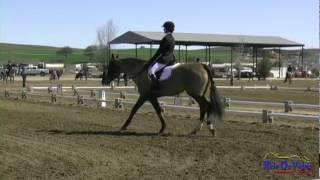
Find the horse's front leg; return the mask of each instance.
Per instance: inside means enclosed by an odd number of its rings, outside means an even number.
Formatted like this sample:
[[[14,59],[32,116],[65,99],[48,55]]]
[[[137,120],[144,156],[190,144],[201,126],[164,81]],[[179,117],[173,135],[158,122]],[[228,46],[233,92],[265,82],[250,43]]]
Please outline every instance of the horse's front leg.
[[[162,134],[166,127],[166,124],[164,119],[162,115],[162,111],[158,101],[157,98],[150,98],[150,100],[149,100],[153,106],[156,111],[157,114],[160,120],[161,124],[161,128],[159,132],[159,134]]]
[[[124,124],[121,128],[120,131],[125,130],[126,130],[129,125],[130,124],[132,119],[134,115],[137,111],[144,103],[147,100],[145,99],[147,98],[143,97],[140,96],[138,100],[132,109],[130,114],[128,118]]]

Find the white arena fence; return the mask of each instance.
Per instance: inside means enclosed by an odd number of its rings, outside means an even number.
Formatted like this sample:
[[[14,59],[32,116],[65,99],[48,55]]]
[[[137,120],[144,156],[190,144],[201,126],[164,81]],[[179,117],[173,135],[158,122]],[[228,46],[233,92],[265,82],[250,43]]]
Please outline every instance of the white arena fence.
[[[48,87],[44,86],[40,86],[34,87],[32,86],[28,87],[31,91],[40,90],[48,90],[48,88],[51,88],[53,90],[61,89],[61,91],[66,91],[75,89],[75,88],[79,90],[90,90],[94,89],[99,90],[105,89],[110,89],[114,90],[119,89],[136,89],[136,86],[115,86],[113,82],[110,86],[95,86],[97,87],[89,86],[63,86],[61,85]],[[310,86],[304,88],[302,87],[282,87],[275,85],[255,86],[246,86],[242,85],[240,86],[217,86],[218,89],[238,89],[242,90],[251,89],[255,89],[274,90],[294,90],[311,91],[315,91],[319,92],[319,88],[313,88]]]
[[[262,122],[267,123],[272,123],[274,117],[287,117],[296,118],[304,120],[319,120],[319,115],[311,115],[299,114],[287,113],[292,111],[292,107],[298,107],[314,109],[319,109],[319,105],[305,104],[293,104],[292,100],[284,103],[272,102],[263,102],[247,101],[231,100],[229,97],[224,99],[227,107],[225,111],[228,113],[248,115],[255,115],[262,116]],[[32,96],[36,96],[46,98],[53,103],[57,102],[57,98],[76,100],[77,104],[84,104],[85,101],[92,101],[97,104],[98,107],[106,107],[123,108],[127,104],[135,104],[135,99],[130,100],[122,98],[118,98],[110,99],[108,95],[114,94],[119,95],[119,93],[113,93],[104,91],[112,87],[102,87],[98,92],[98,97],[97,95],[90,97],[77,94],[73,96],[71,95],[64,95],[53,91],[47,94],[43,93],[38,93],[30,91],[24,90],[20,91],[16,91],[4,90],[4,97],[14,97],[24,99],[32,98]],[[285,113],[274,112],[266,109],[264,109],[261,111],[250,111],[230,109],[230,103],[247,104],[260,104],[265,105],[265,104],[277,106],[285,106]],[[195,106],[188,106],[178,105],[175,103],[177,98],[186,99],[190,100],[190,97],[164,97],[167,98],[173,99],[175,100],[173,104],[169,104],[161,102],[160,104],[164,111],[167,108],[179,109],[183,109],[195,111],[199,112],[199,107]],[[125,94],[127,95],[138,96],[138,94]],[[89,90],[89,86],[85,88]],[[150,105],[150,103],[146,103],[146,105]]]
[[[88,86],[79,86],[81,87],[73,86],[67,86],[39,87],[30,87],[27,89],[31,92],[35,92],[35,90],[47,90],[50,92],[57,91],[55,92],[60,93],[68,91],[73,91],[73,95],[77,95],[81,92],[89,92],[94,94],[102,90],[117,90],[136,89],[136,86],[116,86],[113,85],[109,86],[100,86],[96,87]],[[279,106],[283,106],[285,112],[291,112],[294,108],[315,109],[319,109],[320,105],[305,104],[301,104],[293,103],[293,101],[279,102],[267,102],[251,101],[233,100],[229,98],[225,98],[224,101],[225,105],[230,108],[231,104],[238,104],[249,105],[247,104],[256,105],[262,105]],[[183,101],[187,101],[189,105],[194,103],[191,97],[187,96],[173,96],[169,97],[161,97],[161,99],[172,100],[174,105],[181,105]],[[136,93],[127,93],[123,91],[119,93],[112,92],[108,92],[108,96],[112,96],[129,99],[128,97],[136,97],[140,95]],[[270,89],[270,86],[245,86],[247,87],[239,86],[218,86],[218,88],[225,88],[238,89],[236,88],[245,89]],[[292,87],[296,90],[297,88]],[[130,100],[135,100],[134,98]],[[304,88],[300,88],[301,90]],[[308,89],[303,89],[306,90]]]

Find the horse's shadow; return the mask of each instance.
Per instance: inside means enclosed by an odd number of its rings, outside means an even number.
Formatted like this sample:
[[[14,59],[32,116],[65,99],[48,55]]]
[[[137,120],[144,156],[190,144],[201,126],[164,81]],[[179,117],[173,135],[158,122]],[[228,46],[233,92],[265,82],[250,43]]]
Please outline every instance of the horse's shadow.
[[[123,137],[124,136],[146,137],[150,137],[155,136],[153,137],[159,136],[163,136],[167,137],[169,136],[173,136],[172,134],[168,133],[162,134],[145,132],[141,132],[125,131],[98,131],[86,130],[82,131],[72,130],[70,131],[66,130],[52,129],[50,130],[40,130],[36,132],[39,132],[46,133],[54,135],[94,135],[113,136]]]
[[[144,132],[124,131],[101,131],[83,130],[85,131],[69,130],[52,129],[48,130],[39,130],[35,132],[40,133],[47,133],[53,135],[83,135],[104,136],[123,137],[127,137],[125,136],[132,137],[197,137],[198,135],[196,136],[187,134],[185,135],[177,135],[169,133],[165,133],[161,134],[157,133]]]

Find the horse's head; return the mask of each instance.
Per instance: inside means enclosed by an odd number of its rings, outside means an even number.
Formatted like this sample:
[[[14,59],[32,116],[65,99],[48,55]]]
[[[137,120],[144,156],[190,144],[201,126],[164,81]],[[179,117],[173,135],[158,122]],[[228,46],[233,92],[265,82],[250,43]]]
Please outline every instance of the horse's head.
[[[102,77],[102,84],[105,85],[109,85],[111,81],[113,81],[115,78],[119,77],[119,76],[122,71],[121,72],[120,61],[118,60],[111,60],[108,66],[105,66],[104,69]]]

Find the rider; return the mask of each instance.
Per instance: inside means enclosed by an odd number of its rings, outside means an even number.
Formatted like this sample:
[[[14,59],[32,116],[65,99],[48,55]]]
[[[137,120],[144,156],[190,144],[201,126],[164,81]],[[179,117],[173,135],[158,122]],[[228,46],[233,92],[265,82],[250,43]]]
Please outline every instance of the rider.
[[[174,50],[175,44],[175,40],[172,34],[174,30],[175,26],[173,22],[169,21],[166,21],[163,25],[165,35],[162,39],[160,43],[160,47],[159,48],[152,58],[150,59],[146,65],[148,69],[148,73],[151,79],[151,90],[155,90],[159,89],[159,83],[158,81],[160,77],[162,71],[164,67],[171,65],[173,65],[175,62]]]

